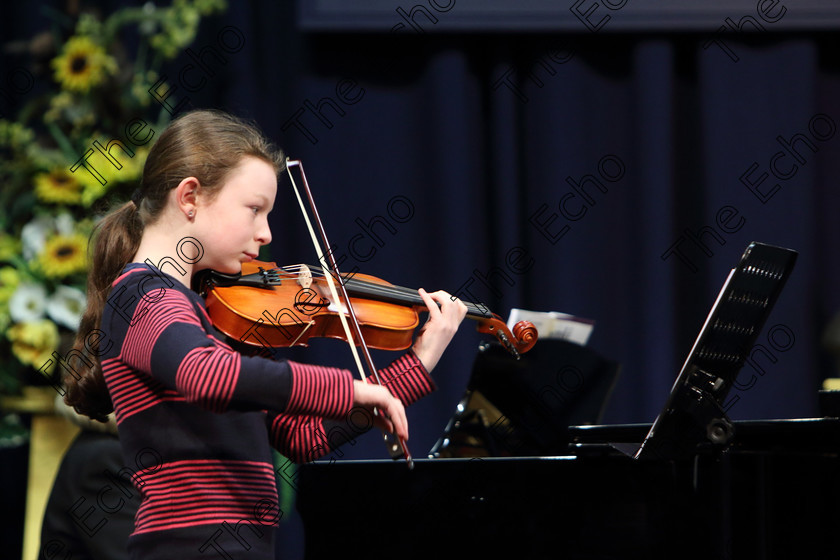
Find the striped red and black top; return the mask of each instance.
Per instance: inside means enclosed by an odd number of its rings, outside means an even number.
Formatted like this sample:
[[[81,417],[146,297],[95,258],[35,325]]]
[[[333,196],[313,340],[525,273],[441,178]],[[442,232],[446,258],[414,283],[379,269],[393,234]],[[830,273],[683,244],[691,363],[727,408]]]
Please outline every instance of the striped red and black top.
[[[353,408],[353,379],[350,371],[239,354],[212,325],[200,297],[170,276],[148,265],[131,263],[114,283],[103,315],[99,349],[104,377],[113,401],[126,468],[121,475],[130,477],[141,501],[129,543],[130,557],[147,560],[226,557],[255,560],[274,558],[273,531],[280,517],[271,445],[297,463],[318,459],[373,426],[368,412]],[[410,351],[379,372],[381,381],[407,405],[434,390],[434,384],[420,361]]]

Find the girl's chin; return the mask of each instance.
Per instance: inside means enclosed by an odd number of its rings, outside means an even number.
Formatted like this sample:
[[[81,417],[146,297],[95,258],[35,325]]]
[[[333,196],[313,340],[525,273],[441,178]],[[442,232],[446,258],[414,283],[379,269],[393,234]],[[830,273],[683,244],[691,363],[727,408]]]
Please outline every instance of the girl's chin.
[[[212,270],[225,274],[237,274],[241,273],[242,269],[242,262],[235,260],[222,263],[217,263],[213,265],[206,267]]]

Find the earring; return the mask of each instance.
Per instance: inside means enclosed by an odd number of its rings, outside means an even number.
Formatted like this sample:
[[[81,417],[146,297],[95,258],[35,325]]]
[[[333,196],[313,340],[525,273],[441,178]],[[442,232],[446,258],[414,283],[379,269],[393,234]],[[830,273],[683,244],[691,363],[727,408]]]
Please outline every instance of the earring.
[[[188,216],[191,220],[193,217],[194,213],[191,209],[188,213]]]

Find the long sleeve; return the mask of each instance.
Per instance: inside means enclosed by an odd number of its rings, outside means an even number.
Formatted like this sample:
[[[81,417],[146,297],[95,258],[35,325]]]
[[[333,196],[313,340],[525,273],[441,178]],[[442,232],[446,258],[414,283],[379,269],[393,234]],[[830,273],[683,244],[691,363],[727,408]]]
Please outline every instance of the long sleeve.
[[[128,545],[131,557],[148,559],[185,558],[233,550],[227,557],[274,558],[273,530],[283,513],[279,508],[267,417],[282,412],[289,418],[346,418],[352,409],[354,386],[350,371],[240,355],[227,342],[209,318],[201,297],[159,270],[141,263],[130,263],[114,283],[104,309],[95,351],[100,352],[102,373],[112,400],[126,466],[112,480],[131,479],[134,494],[140,499]]]
[[[341,419],[349,412],[353,401],[352,376],[349,371],[317,366],[302,366],[286,361],[277,361],[259,357],[245,357],[208,332],[209,321],[197,295],[195,301],[187,294],[147,274],[134,273],[145,279],[144,292],[139,291],[140,282],[129,279],[120,285],[125,290],[115,290],[107,303],[120,312],[111,314],[110,332],[124,328],[123,343],[117,356],[103,358],[103,367],[108,373],[112,396],[115,401],[125,399],[123,410],[142,409],[152,396],[183,400],[213,412],[261,410],[281,411],[296,414],[309,414]]]
[[[373,417],[367,410],[357,407],[350,410],[342,418],[332,421],[314,415],[295,415],[284,413],[269,416],[268,421],[272,445],[292,461],[299,463],[309,462],[325,456],[344,444],[364,433],[373,427]],[[411,351],[401,356],[389,365],[378,372],[383,385],[389,388],[392,394],[408,406],[436,389],[434,382],[425,368],[415,354]]]

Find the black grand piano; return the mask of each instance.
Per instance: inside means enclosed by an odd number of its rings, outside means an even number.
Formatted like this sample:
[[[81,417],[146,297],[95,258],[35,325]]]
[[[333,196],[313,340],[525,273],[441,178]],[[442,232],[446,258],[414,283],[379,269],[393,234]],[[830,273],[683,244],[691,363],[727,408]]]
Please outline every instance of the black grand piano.
[[[562,341],[540,341],[524,360],[510,359],[498,345],[485,345],[477,357],[466,393],[429,458],[416,460],[412,471],[402,462],[383,460],[307,464],[300,469],[297,507],[304,524],[306,558],[334,558],[362,550],[367,558],[429,558],[710,559],[840,558],[840,420],[833,411],[820,418],[732,422],[721,406],[795,263],[795,251],[752,242],[727,279],[658,417],[652,425],[583,425],[579,420],[598,418],[620,368],[586,348]],[[550,371],[552,398],[534,398],[547,388],[541,372]]]

